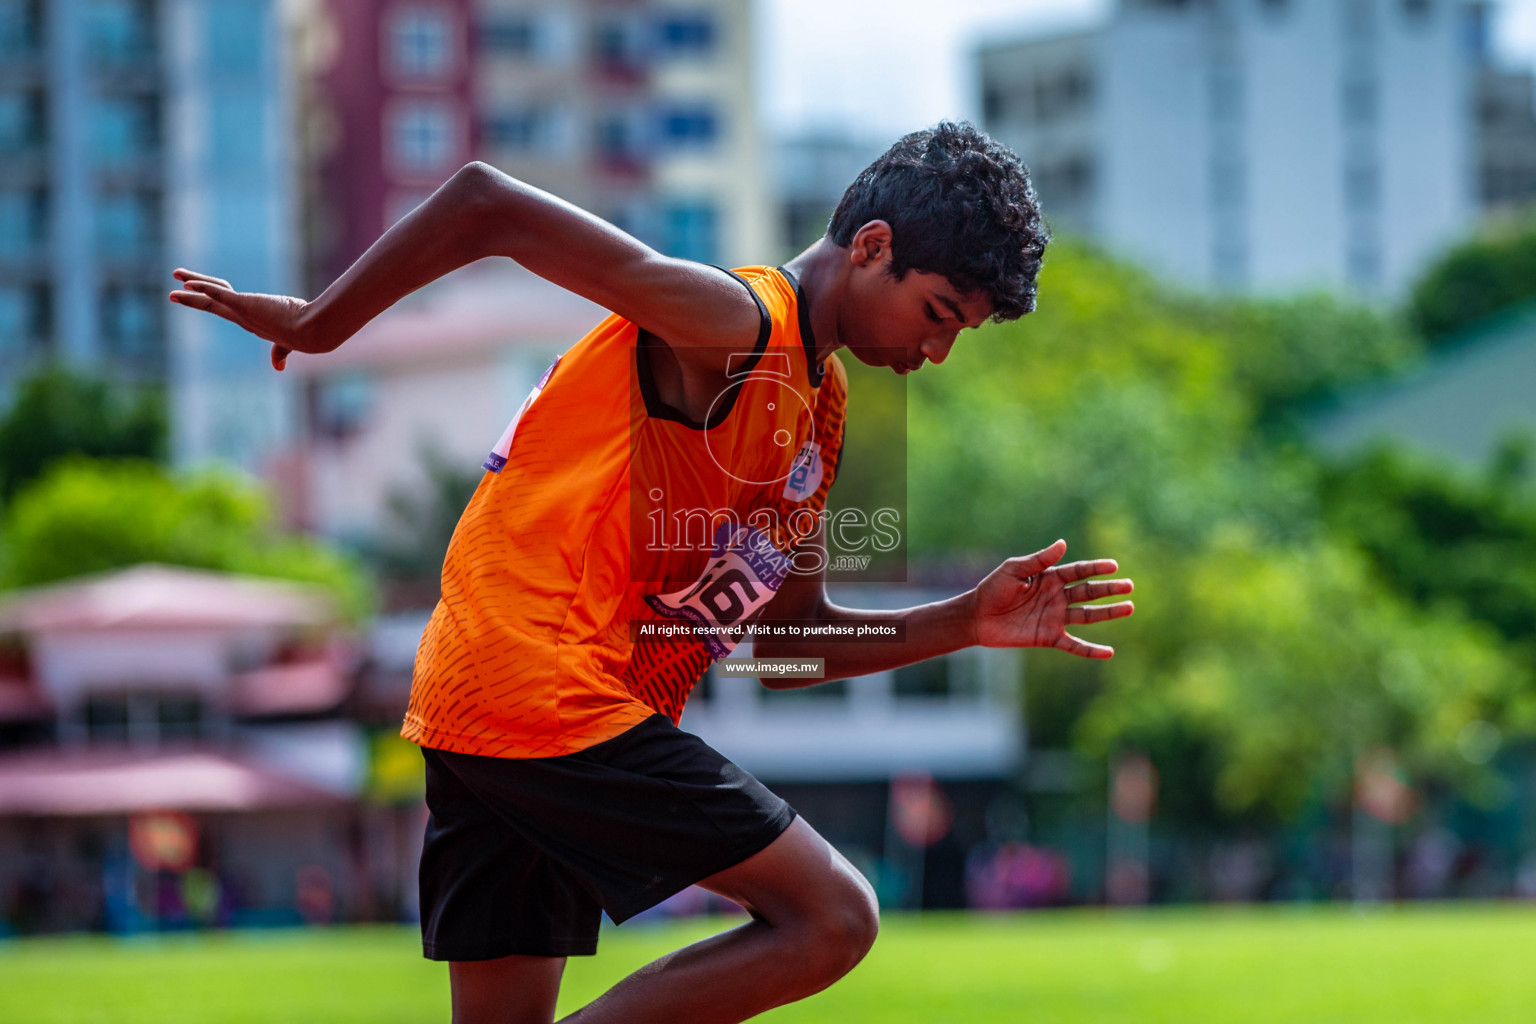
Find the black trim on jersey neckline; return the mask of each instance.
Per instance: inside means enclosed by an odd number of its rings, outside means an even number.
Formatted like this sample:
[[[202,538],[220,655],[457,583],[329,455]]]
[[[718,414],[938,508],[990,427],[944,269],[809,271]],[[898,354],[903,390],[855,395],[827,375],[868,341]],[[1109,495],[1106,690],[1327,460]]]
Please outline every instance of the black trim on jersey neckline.
[[[665,340],[643,328],[638,328],[636,351],[637,375],[644,404],[649,418],[674,421],[694,430],[711,430],[723,423],[732,410],[745,378],[761,359],[766,350],[772,329],[771,317],[760,296],[744,278],[729,269],[715,267],[726,273],[746,287],[758,307],[760,315],[760,329],[752,355],[734,375],[737,379],[727,386],[724,400],[708,423],[700,422],[661,400],[655,386],[650,361],[650,349],[657,345],[665,345]]]
[[[808,304],[798,278],[785,267],[780,266],[776,268],[792,286],[796,294],[799,329],[806,360],[808,376],[811,388],[819,388],[825,374],[825,362],[818,363],[816,359],[816,343],[810,320]]]

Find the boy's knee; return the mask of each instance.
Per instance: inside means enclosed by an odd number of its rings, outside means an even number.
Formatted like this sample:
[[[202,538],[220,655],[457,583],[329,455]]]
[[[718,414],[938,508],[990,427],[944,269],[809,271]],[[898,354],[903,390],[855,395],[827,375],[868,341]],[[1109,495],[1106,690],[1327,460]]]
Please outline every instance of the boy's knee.
[[[874,943],[879,929],[878,905],[872,890],[860,876],[857,885],[850,884],[840,897],[825,904],[813,925],[815,933],[814,941],[822,966],[828,975],[827,984],[843,976],[862,960]]]

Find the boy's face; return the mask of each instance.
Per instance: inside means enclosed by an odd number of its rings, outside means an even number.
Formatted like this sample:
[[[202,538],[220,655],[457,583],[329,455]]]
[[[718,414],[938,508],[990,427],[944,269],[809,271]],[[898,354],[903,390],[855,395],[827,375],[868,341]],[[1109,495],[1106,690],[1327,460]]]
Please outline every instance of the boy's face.
[[[914,371],[928,361],[940,363],[946,358],[960,330],[980,325],[991,314],[992,302],[983,294],[962,292],[942,275],[910,269],[899,281],[889,271],[891,260],[890,229],[883,221],[874,221],[860,229],[849,246],[850,273],[846,295],[839,319],[839,337],[855,357],[866,364],[890,366],[898,375]]]

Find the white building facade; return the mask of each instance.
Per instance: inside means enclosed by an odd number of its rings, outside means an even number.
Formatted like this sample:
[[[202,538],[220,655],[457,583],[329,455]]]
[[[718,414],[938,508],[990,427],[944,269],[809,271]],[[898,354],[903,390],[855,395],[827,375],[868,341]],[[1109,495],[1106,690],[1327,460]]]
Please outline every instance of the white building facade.
[[[978,59],[986,126],[1031,166],[1048,219],[1058,231],[1087,235],[1178,284],[1264,293],[1324,286],[1388,300],[1400,295],[1438,250],[1468,229],[1477,215],[1474,77],[1486,54],[1486,5],[1458,0],[1122,0],[1105,25],[1076,33],[983,47]]]

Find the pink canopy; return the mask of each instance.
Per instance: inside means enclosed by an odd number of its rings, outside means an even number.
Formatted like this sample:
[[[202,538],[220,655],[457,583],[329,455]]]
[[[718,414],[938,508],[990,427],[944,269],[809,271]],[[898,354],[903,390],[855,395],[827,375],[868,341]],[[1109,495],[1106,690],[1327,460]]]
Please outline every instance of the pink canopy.
[[[284,627],[328,623],[333,616],[329,599],[317,588],[296,583],[145,563],[126,569],[15,592],[0,604],[0,629],[25,633],[107,629]]]
[[[251,811],[271,808],[324,805],[344,801],[346,797],[230,756],[203,751],[159,752],[50,750],[0,757],[0,815],[117,815],[157,809],[192,811]]]

